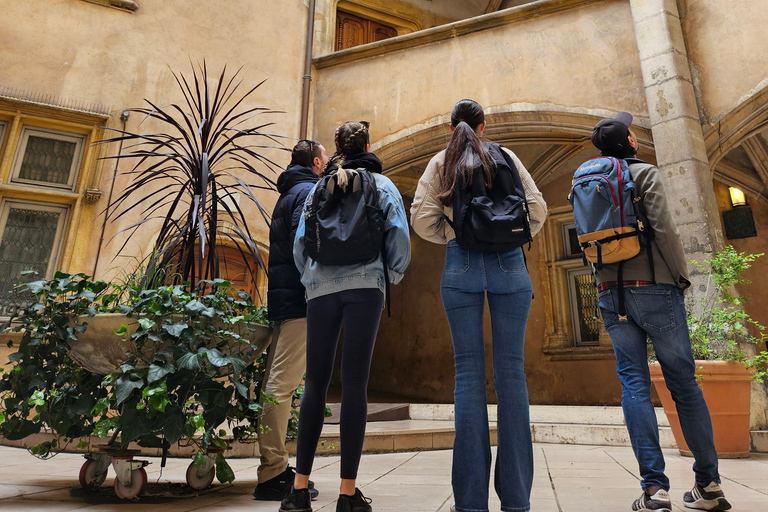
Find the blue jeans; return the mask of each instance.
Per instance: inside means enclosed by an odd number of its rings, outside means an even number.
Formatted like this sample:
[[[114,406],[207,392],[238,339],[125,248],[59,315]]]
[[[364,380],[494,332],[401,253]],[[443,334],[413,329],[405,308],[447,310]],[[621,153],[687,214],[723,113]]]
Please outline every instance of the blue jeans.
[[[703,487],[714,481],[719,483],[718,460],[714,444],[711,420],[707,406],[695,377],[695,363],[692,355],[683,294],[672,284],[657,284],[643,287],[625,287],[624,292],[627,319],[624,323],[618,319],[618,289],[614,287],[599,293],[599,306],[616,355],[618,376],[622,386],[622,406],[633,449],[639,465],[643,490],[655,485],[669,490],[669,481],[664,472],[665,464],[659,441],[658,427],[650,395],[651,382],[647,360],[647,338],[651,340],[668,388],[675,402],[685,439],[695,458],[694,468],[696,482]]]
[[[486,395],[486,373],[483,331],[484,300],[487,292],[492,327],[494,382],[498,398],[497,455],[495,470],[495,489],[501,501],[501,510],[507,512],[529,511],[533,472],[533,458],[527,386],[523,365],[525,330],[532,297],[532,285],[524,263],[522,248],[503,253],[470,251],[460,248],[453,239],[448,243],[441,285],[441,294],[452,336],[455,360],[455,436],[453,456],[452,482],[456,507],[459,512],[488,511],[491,454]]]

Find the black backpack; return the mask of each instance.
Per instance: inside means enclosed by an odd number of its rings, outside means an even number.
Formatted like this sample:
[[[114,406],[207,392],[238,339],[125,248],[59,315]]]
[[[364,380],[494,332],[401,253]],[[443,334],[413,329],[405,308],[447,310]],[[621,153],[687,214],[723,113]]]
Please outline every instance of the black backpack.
[[[453,196],[453,219],[450,223],[454,230],[458,245],[465,249],[489,252],[500,252],[507,251],[529,244],[529,250],[532,239],[530,228],[529,211],[524,188],[518,171],[514,163],[498,144],[490,144],[485,146],[495,165],[492,188],[486,187],[482,166],[478,166],[474,171],[471,187],[462,187],[457,182]]]
[[[310,257],[317,262],[326,265],[347,265],[370,262],[382,254],[387,304],[389,311],[389,279],[386,253],[383,249],[385,240],[385,218],[383,210],[379,206],[379,193],[372,173],[363,169],[357,169],[356,174],[344,191],[338,186],[336,173],[323,177],[316,187],[305,222],[305,247]]]

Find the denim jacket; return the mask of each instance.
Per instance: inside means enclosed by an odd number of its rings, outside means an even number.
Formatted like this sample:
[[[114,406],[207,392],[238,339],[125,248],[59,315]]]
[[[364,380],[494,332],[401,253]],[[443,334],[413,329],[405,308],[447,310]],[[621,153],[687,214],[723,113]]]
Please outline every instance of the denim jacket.
[[[370,288],[378,288],[385,294],[384,272],[381,254],[375,261],[350,265],[324,265],[316,262],[309,257],[304,245],[305,222],[317,184],[316,184],[307,197],[295,237],[293,251],[295,264],[302,275],[301,280],[305,287],[307,300],[349,289]],[[403,200],[398,190],[388,178],[380,174],[373,174],[379,193],[379,206],[383,211],[386,219],[385,226],[385,248],[389,269],[390,282],[396,284],[400,282],[411,258],[409,231]]]

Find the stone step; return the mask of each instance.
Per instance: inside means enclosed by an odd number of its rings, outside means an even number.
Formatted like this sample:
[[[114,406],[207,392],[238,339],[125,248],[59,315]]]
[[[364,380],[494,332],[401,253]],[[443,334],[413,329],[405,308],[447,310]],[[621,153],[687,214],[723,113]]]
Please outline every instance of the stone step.
[[[530,410],[530,423],[565,424],[606,425],[625,425],[622,408],[618,406],[570,406],[548,405],[531,405]],[[454,404],[410,404],[410,418],[422,420],[439,420],[454,421]],[[657,407],[655,411],[659,427],[668,427],[669,423],[661,407]],[[497,405],[488,405],[488,413],[489,421],[497,421]]]

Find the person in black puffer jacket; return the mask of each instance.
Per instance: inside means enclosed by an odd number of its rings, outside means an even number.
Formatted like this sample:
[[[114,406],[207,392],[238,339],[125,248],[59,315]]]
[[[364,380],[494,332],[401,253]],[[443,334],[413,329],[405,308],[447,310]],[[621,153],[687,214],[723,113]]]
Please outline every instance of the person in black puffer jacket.
[[[288,464],[288,452],[285,446],[286,431],[291,412],[292,393],[299,385],[305,371],[306,359],[306,308],[305,289],[300,280],[301,276],[294,262],[293,253],[294,239],[306,197],[318,180],[318,175],[329,161],[323,146],[314,141],[302,140],[293,149],[291,162],[285,171],[278,177],[277,188],[280,195],[273,212],[270,228],[270,245],[268,271],[268,316],[274,327],[275,331],[267,365],[267,372],[263,389],[266,395],[277,401],[280,405],[264,404],[259,444],[261,463],[258,469],[258,483],[253,496],[258,500],[280,501],[294,481],[294,470]],[[316,497],[318,492],[311,487],[312,498]]]

